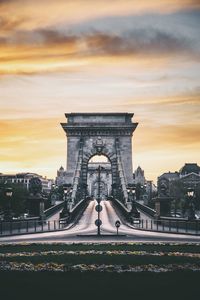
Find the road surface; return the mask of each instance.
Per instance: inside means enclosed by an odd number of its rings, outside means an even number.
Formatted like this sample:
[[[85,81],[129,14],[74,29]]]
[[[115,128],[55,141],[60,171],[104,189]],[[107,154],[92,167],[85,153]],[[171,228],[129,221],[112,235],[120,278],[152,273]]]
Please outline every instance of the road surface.
[[[173,234],[145,231],[139,230],[132,227],[124,223],[117,214],[109,201],[100,201],[103,208],[102,212],[100,213],[100,217],[102,221],[101,232],[101,237],[96,236],[97,228],[94,223],[97,218],[97,213],[95,209],[97,202],[95,201],[91,201],[85,211],[78,223],[74,225],[72,224],[67,227],[66,230],[54,232],[40,233],[22,235],[5,237],[0,237],[0,243],[27,242],[62,242],[66,243],[83,242],[124,242],[128,241],[137,242],[191,242],[200,243],[200,237],[191,235]],[[119,231],[119,236],[116,235],[116,231],[115,224],[116,220],[120,220],[121,224]]]

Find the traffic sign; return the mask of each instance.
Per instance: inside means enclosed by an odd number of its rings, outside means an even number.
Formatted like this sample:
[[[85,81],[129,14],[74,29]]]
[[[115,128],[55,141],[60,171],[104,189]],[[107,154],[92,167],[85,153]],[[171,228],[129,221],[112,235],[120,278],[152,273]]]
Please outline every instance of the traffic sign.
[[[102,225],[102,221],[100,219],[96,219],[95,222],[95,224],[97,227]]]
[[[115,223],[115,225],[118,229],[120,227],[121,223],[118,219]]]
[[[98,205],[96,205],[95,209],[97,212],[101,212],[103,208],[102,207],[99,203]]]

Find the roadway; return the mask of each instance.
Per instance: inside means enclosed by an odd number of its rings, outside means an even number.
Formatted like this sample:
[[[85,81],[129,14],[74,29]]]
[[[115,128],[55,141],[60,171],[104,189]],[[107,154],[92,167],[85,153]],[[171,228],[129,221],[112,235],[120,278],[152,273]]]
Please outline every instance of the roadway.
[[[91,201],[77,224],[70,224],[65,230],[54,232],[39,233],[2,237],[0,239],[0,243],[27,242],[42,242],[46,243],[57,242],[67,243],[86,242],[145,242],[191,242],[200,243],[200,237],[193,235],[163,233],[146,231],[139,230],[127,224],[120,219],[120,217],[114,209],[110,202],[111,201],[100,201],[103,208],[102,212],[100,213],[100,217],[102,221],[101,232],[102,236],[100,237],[96,236],[97,229],[94,223],[97,218],[97,213],[95,209],[97,202],[95,201]],[[116,231],[115,224],[116,220],[120,220],[121,224],[119,231],[119,236],[116,236]]]

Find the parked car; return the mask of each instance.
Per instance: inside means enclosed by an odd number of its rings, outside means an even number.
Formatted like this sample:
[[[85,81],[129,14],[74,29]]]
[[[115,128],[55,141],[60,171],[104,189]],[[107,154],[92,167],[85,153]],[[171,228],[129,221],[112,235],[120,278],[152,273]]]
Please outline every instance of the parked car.
[[[182,217],[180,213],[175,213],[177,214],[171,213],[170,217],[171,216],[172,217],[181,218]]]
[[[131,224],[137,225],[135,224],[140,224],[141,222],[140,218],[136,218],[132,217],[131,218],[130,220]]]

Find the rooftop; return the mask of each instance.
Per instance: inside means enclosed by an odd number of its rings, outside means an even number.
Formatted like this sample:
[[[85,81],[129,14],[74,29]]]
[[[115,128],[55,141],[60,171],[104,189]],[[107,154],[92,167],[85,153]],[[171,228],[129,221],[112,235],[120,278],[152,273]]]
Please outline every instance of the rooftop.
[[[185,163],[185,164],[180,170],[181,175],[192,173],[194,173],[199,174],[200,172],[200,167],[196,164],[198,163]]]

